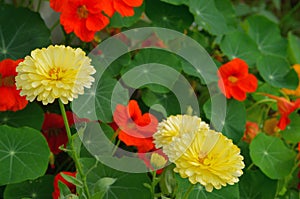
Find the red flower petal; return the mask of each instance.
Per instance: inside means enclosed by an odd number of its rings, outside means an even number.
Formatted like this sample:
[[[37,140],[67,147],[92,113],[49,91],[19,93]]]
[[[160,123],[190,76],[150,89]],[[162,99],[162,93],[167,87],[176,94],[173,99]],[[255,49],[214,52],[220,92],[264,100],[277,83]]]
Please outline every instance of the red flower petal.
[[[258,80],[257,79],[254,75],[250,74],[249,73],[246,77],[238,80],[238,86],[243,90],[246,92],[254,92],[257,88],[258,84]]]
[[[244,101],[246,98],[246,92],[242,90],[237,86],[233,87],[231,87],[231,91],[230,91],[233,98],[239,101]]]
[[[23,59],[16,60],[16,61],[10,59],[6,59],[1,61],[0,62],[0,92],[2,97],[0,99],[0,111],[17,111],[22,109],[25,108],[28,103],[25,96],[20,96],[20,91],[16,89],[15,83],[14,79],[17,74],[16,69],[17,66]]]
[[[54,10],[58,12],[61,12],[64,6],[64,4],[68,1],[66,0],[50,0],[50,7]]]
[[[98,31],[106,27],[109,23],[109,19],[105,16],[101,14],[96,14],[98,15],[91,15],[91,16],[87,18],[86,22],[86,26],[88,30],[93,31]]]
[[[59,199],[60,197],[60,191],[58,185],[58,181],[60,181],[68,186],[72,193],[76,193],[76,186],[70,183],[63,178],[61,174],[62,173],[69,176],[76,177],[76,172],[68,172],[64,171],[64,172],[59,173],[55,176],[54,181],[54,192],[52,194],[53,199]]]
[[[245,61],[242,60],[238,58],[236,58],[221,66],[218,71],[219,80],[218,83],[220,90],[227,98],[231,98],[232,97],[236,99],[237,100],[242,101],[246,99],[246,92],[253,92],[256,90],[257,86],[257,82],[258,82],[255,76],[251,74],[248,74],[248,67]]]
[[[129,6],[121,0],[114,0],[113,3],[114,9],[122,15],[123,17],[128,16],[132,16],[134,15],[134,11],[133,7]]]
[[[154,147],[152,135],[156,132],[156,128],[158,124],[157,119],[152,114],[148,113],[142,115],[141,111],[138,104],[135,100],[130,100],[128,106],[121,105],[117,105],[113,116],[114,122],[119,126],[120,130],[118,137],[123,142],[128,146],[133,146],[137,147],[138,151],[146,151],[150,150]]]
[[[153,139],[151,138],[138,138],[143,136],[141,135],[138,137],[132,136],[123,131],[120,131],[118,137],[118,138],[128,146],[135,146],[138,150],[138,152],[147,152],[153,149],[154,148]]]
[[[144,0],[122,0],[123,2],[129,6],[134,7],[138,7],[142,5],[143,1]]]

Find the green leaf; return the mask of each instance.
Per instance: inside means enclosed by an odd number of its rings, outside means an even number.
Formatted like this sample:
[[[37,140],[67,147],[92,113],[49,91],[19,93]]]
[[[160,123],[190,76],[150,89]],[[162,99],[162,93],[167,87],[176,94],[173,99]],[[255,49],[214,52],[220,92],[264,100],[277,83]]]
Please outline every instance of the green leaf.
[[[54,190],[53,184],[54,176],[52,175],[46,175],[42,177],[35,180],[32,180],[19,183],[15,184],[11,184],[7,185],[7,186],[4,193],[4,198],[7,199],[28,198],[48,199],[52,199],[52,193]]]
[[[294,35],[290,32],[288,34],[288,56],[290,61],[294,64],[300,64],[300,38]]]
[[[19,7],[19,9],[9,5],[1,5],[0,10],[0,42],[1,40],[0,49],[0,60],[7,58],[18,59],[23,58],[36,48],[40,48],[46,46],[50,44],[50,32],[46,26],[43,20],[38,13],[30,11],[29,9]]]
[[[176,5],[187,4],[187,0],[161,0],[161,1],[171,4]]]
[[[193,15],[189,12],[188,7],[184,5],[178,6],[173,5],[166,3],[163,2],[159,0],[146,0],[146,8],[145,10],[146,14],[155,26],[174,29],[180,31],[182,31],[189,28],[193,21]]]
[[[172,89],[180,74],[181,66],[180,60],[174,55],[169,52],[163,50],[153,49],[147,49],[139,52],[131,63],[129,67],[125,68],[121,71],[122,79],[125,83],[127,85],[134,88],[146,87],[155,92],[164,93],[168,93]]]
[[[264,175],[260,170],[253,170],[255,171],[250,170],[246,170],[246,172],[241,176],[239,184],[240,198],[259,199],[274,199],[276,194],[277,184],[277,180],[273,180]]]
[[[224,135],[233,140],[234,143],[238,143],[242,137],[244,133],[246,121],[246,110],[244,104],[235,100],[229,100],[227,101],[226,112],[221,112],[218,110],[223,110],[224,108],[222,103],[216,103],[218,107],[214,107],[216,111],[212,113],[211,110],[211,100],[208,100],[204,105],[204,111],[207,118],[213,118],[213,120],[211,120],[212,124],[216,130],[221,131]],[[217,97],[213,97],[213,100],[222,100]],[[223,114],[225,113],[225,116]],[[225,117],[225,121],[224,120]]]
[[[143,5],[139,7],[135,7],[134,10],[134,15],[130,17],[123,17],[117,12],[110,18],[110,22],[109,26],[111,27],[120,28],[125,27],[129,27],[136,23],[140,18],[144,10],[144,3]]]
[[[92,196],[96,198],[95,199],[103,198],[108,191],[109,191],[110,187],[110,186],[114,184],[116,180],[115,178],[104,177],[104,178],[99,179],[96,183],[94,187],[94,193],[97,193]]]
[[[82,187],[83,184],[82,181],[72,176],[68,175],[67,175],[61,172],[60,175],[61,173],[61,175],[64,179],[72,184],[76,185],[78,187]]]
[[[117,80],[110,78],[104,78],[102,79],[101,79],[97,86],[96,95],[96,112],[99,120],[100,120],[107,123],[112,121],[112,117],[114,109],[117,104],[125,104],[128,102],[129,98],[127,89],[123,88]]]
[[[298,76],[296,72],[290,68],[289,64],[286,60],[286,59],[279,57],[270,55],[268,56],[264,56],[257,60],[257,67],[260,73],[260,74],[266,82],[275,87],[293,89],[293,90],[297,88],[298,84]]]
[[[220,47],[222,51],[230,60],[235,58],[239,58],[244,60],[245,61],[246,61],[249,66],[249,67],[253,67],[253,65],[255,65],[257,59],[260,55],[260,52],[259,52],[256,44],[248,35],[244,33],[239,31],[235,31],[225,35],[223,39],[220,44]]]
[[[253,139],[250,145],[250,155],[252,159],[254,164],[258,166],[265,175],[272,179],[281,179],[288,175],[291,171],[293,167],[294,161],[296,156],[295,152],[286,147],[282,140],[276,137],[267,136],[263,133],[260,133]]]
[[[91,88],[84,91],[86,92],[72,102],[72,110],[81,118],[87,118],[91,120],[100,120],[106,123],[112,122],[112,117],[116,104],[127,104],[129,99],[128,90],[123,87],[116,79],[105,76],[101,76],[103,77]]]
[[[161,93],[155,93],[151,91],[148,89],[144,89],[142,92],[142,99],[145,104],[152,109],[161,113],[166,117],[170,115],[174,115],[179,113],[180,111],[180,105],[176,97],[172,92],[160,94]]]
[[[26,127],[20,128],[15,128],[4,125],[5,126],[0,126],[0,179],[0,185],[15,183],[21,182],[21,181],[34,179],[41,176],[45,173],[48,166],[50,151],[47,143],[45,139],[42,134],[38,131],[34,129]]]
[[[222,13],[226,21],[227,27],[228,25],[228,30],[231,31],[235,30],[238,24],[237,24],[238,22],[233,5],[230,0],[214,0],[216,8],[217,8],[220,13]]]
[[[214,1],[200,0],[190,0],[189,3],[190,12],[194,15],[195,19],[195,22],[209,32],[214,35],[222,35],[226,33],[228,29],[225,18],[224,17],[217,9],[215,5]]]
[[[189,195],[188,199],[204,198],[207,199],[239,199],[239,189],[238,184],[232,185],[228,185],[218,190],[214,188],[212,192],[207,192],[203,186],[198,183],[193,187],[193,188]],[[191,185],[187,178],[181,178],[180,175],[176,174],[175,175],[178,185],[177,195],[176,199],[185,199],[184,197],[187,191]]]
[[[60,181],[58,181],[58,187],[60,191],[60,196],[58,197],[63,198],[68,198],[66,197],[72,194],[71,191],[67,185]]]
[[[109,185],[105,194],[104,198],[129,198],[150,199],[151,197],[150,189],[145,188],[143,184],[146,183],[150,184],[151,182],[146,173],[127,173],[113,169],[98,162],[96,166],[95,165],[95,159],[87,158],[81,160],[84,168],[92,168],[92,166],[95,166],[87,175],[87,180],[90,191],[91,190],[99,191],[99,183],[103,185],[104,184]],[[106,179],[104,180],[99,180],[100,179]]]
[[[258,47],[258,48],[261,52],[262,53],[266,55],[273,55],[282,57],[286,57],[287,51],[287,41],[281,37],[280,30],[277,24],[276,24],[265,17],[261,16],[251,16],[246,20],[247,30],[247,31],[249,35],[256,43]]]
[[[160,188],[163,194],[168,195],[173,194],[176,189],[176,181],[174,171],[173,173],[174,165],[172,164],[165,168],[164,167],[163,173],[161,175],[159,183]]]
[[[300,142],[300,115],[296,113],[298,112],[293,112],[289,117],[289,118],[291,121],[289,125],[287,126],[285,130],[281,131],[280,132],[284,139],[290,142],[295,144],[299,142]]]
[[[34,128],[38,130],[40,130],[42,126],[44,119],[44,113],[42,109],[38,104],[34,103],[29,103],[25,108],[25,109],[18,111],[15,112],[11,111],[0,112],[0,125],[6,124],[15,127],[21,127],[26,126]]]

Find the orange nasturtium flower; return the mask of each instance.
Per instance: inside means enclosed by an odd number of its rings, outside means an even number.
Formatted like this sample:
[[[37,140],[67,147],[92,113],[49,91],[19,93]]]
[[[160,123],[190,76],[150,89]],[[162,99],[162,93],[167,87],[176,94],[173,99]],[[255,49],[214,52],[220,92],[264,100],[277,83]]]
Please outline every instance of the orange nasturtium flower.
[[[6,59],[1,61],[0,62],[0,91],[1,95],[0,102],[0,111],[17,111],[22,109],[25,108],[28,103],[25,96],[20,96],[20,91],[16,90],[15,79],[16,74],[17,76],[16,68],[21,61],[24,61],[21,59],[15,61],[10,59]]]
[[[258,133],[259,131],[259,127],[257,123],[248,121],[246,123],[246,129],[244,133],[244,135],[242,139],[243,140],[248,143],[250,143]]]
[[[115,13],[116,10],[120,15],[124,17],[133,16],[134,14],[134,7],[138,7],[142,5],[143,1],[144,0],[107,0],[110,1],[110,5],[111,5]],[[112,16],[112,14],[106,13],[110,16]]]
[[[300,97],[300,82],[299,80],[298,88],[297,86],[296,90],[292,90],[284,88],[281,90],[288,95],[294,95]],[[298,75],[299,79],[300,79],[300,64],[297,64],[293,65],[294,70],[295,70]]]
[[[153,139],[152,136],[156,131],[157,125],[158,125],[158,121],[155,116],[149,113],[142,114],[142,113],[136,100],[130,100],[128,106],[126,106],[119,104],[116,107],[113,117],[114,121],[119,127],[118,131],[118,138],[122,141],[128,146],[135,146],[138,150],[138,152],[147,152],[154,149]]]
[[[109,13],[113,12],[108,4],[105,0],[50,0],[50,5],[56,12],[61,12],[60,21],[66,32],[67,33],[74,32],[81,40],[85,42],[89,42],[93,40],[96,32],[101,30],[109,24],[109,19],[103,12],[107,13],[108,11]]]
[[[258,82],[255,76],[251,74],[248,73],[248,66],[245,61],[242,60],[238,58],[235,58],[229,62],[225,64],[224,64],[219,68],[218,75],[220,79],[219,78],[218,84],[221,91],[226,97],[226,98],[230,98],[232,97],[237,100],[242,101],[246,99],[246,93],[249,92],[253,92],[256,90]]]
[[[280,128],[278,129],[284,130],[286,127],[290,122],[289,115],[300,107],[300,98],[293,102],[286,99],[285,98],[272,95],[268,94],[264,94],[264,95],[277,101],[277,105],[279,113],[281,116],[277,125]]]
[[[58,186],[58,182],[60,181],[66,185],[67,185],[70,190],[72,193],[76,193],[76,186],[73,184],[67,181],[62,177],[61,173],[62,173],[69,176],[76,177],[76,172],[69,172],[65,171],[60,173],[59,173],[55,176],[54,181],[54,192],[52,194],[53,199],[57,199],[61,198],[60,195],[60,191]]]

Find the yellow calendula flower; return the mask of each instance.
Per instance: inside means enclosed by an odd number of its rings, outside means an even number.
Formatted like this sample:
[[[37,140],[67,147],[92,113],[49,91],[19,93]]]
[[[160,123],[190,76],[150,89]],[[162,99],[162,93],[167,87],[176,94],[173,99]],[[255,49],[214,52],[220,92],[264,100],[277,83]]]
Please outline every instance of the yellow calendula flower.
[[[171,161],[175,159],[182,154],[173,155],[169,154],[169,148],[170,144],[174,144],[174,140],[177,138],[181,138],[184,134],[193,134],[200,130],[207,130],[210,128],[209,127],[206,123],[202,122],[200,118],[195,116],[185,115],[178,115],[174,116],[171,116],[164,120],[158,124],[157,131],[153,136],[156,147],[157,148],[163,147],[163,152],[168,156]]]
[[[175,120],[175,117],[182,118],[179,116],[171,116],[173,117],[172,121],[180,121],[177,125],[172,123],[174,128],[168,127],[169,133],[176,136],[169,139],[171,141],[162,148],[167,147],[167,153],[169,160],[177,166],[173,170],[181,175],[181,177],[186,178],[193,184],[199,183],[205,187],[208,192],[211,192],[214,188],[218,189],[229,184],[231,185],[239,181],[238,177],[240,177],[243,173],[242,169],[244,168],[243,158],[240,154],[240,149],[229,139],[222,134],[206,128],[199,128],[198,120],[193,119],[186,124],[182,124],[183,119]],[[194,129],[193,127],[198,126],[198,130],[192,132],[184,131],[177,126],[191,126],[190,128]],[[160,128],[160,129],[164,129],[161,125],[164,124],[169,124],[165,121],[160,124]],[[181,133],[174,133],[174,130],[183,133],[179,136],[177,135]],[[156,137],[161,138],[157,134]],[[161,133],[159,130],[157,133]],[[167,135],[167,132],[163,133]]]
[[[84,93],[84,88],[90,88],[94,79],[91,75],[96,72],[94,68],[91,64],[91,59],[87,57],[84,51],[79,48],[76,49],[62,45],[57,45],[53,46],[51,45],[47,48],[37,49],[31,52],[31,56],[26,56],[23,62],[20,63],[17,68],[18,75],[16,77],[16,85],[18,89],[21,89],[20,96],[26,96],[27,100],[32,101],[36,99],[46,105],[49,103],[53,103],[55,99],[60,99],[65,104]]]

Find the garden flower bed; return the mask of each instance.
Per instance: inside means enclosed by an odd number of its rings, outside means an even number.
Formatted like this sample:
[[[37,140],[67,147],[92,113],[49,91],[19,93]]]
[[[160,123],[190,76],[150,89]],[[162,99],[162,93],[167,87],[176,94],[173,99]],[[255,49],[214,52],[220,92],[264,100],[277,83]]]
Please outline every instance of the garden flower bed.
[[[156,199],[235,198],[268,199],[299,198],[300,180],[299,162],[300,138],[300,2],[292,0],[283,1],[191,0],[17,0],[0,2],[0,198],[9,199],[33,198],[124,199]]]

